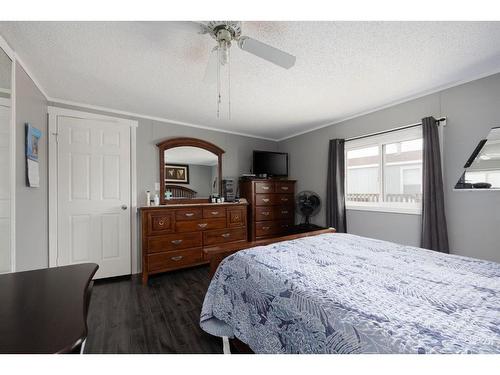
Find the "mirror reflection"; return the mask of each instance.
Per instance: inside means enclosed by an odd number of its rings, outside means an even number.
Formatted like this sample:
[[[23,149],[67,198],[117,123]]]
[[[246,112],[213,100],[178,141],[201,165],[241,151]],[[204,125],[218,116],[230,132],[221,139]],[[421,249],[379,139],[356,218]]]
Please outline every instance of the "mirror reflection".
[[[213,195],[218,195],[218,188],[219,184],[218,177],[218,156],[204,149],[190,146],[183,146],[168,149],[164,151],[165,169],[165,199],[169,200],[174,199],[207,198]]]
[[[500,127],[492,128],[486,139],[480,141],[464,166],[465,170],[456,185],[454,189],[500,189]]]

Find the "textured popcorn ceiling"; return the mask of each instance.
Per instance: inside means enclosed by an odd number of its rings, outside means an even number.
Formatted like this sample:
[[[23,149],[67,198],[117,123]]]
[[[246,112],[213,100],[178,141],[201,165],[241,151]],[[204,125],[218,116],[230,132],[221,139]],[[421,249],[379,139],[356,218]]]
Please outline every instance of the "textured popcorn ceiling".
[[[189,33],[172,22],[0,22],[0,32],[17,53],[50,97],[168,119],[187,123],[274,139],[278,139],[461,81],[500,71],[500,23],[492,22],[243,22],[243,33],[277,47],[297,56],[296,66],[289,70],[284,70],[232,46],[232,120],[216,119],[216,86],[203,81],[208,54],[215,42],[209,36]]]

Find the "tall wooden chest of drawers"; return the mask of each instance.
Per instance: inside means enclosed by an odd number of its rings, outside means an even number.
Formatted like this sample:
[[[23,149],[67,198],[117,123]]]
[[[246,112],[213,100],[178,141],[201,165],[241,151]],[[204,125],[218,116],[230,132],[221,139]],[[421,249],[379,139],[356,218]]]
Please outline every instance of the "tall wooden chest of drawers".
[[[202,248],[225,243],[247,241],[247,203],[244,199],[237,203],[223,203],[171,204],[162,206],[142,207],[141,212],[142,238],[142,276],[143,284],[147,283],[149,275],[208,263],[203,257]]]
[[[295,188],[295,180],[281,180],[256,179],[252,180],[240,180],[240,196],[246,198],[249,203],[248,211],[249,241],[253,241],[273,237],[286,235],[294,224],[295,214],[294,210]]]

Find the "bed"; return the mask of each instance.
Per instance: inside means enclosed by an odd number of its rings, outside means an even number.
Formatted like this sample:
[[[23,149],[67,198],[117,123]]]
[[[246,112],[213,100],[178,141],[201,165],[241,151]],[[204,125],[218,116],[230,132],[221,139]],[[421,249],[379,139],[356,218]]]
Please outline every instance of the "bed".
[[[441,253],[348,234],[323,234],[240,251],[223,260],[213,278],[206,295],[201,314],[200,325],[206,332],[216,336],[234,337],[246,344],[256,353],[500,353],[500,263]]]

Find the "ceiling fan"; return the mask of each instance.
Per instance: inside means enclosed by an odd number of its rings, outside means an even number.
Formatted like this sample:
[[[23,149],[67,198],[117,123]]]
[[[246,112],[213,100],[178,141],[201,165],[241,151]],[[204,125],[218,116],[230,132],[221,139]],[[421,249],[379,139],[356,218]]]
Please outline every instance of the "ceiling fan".
[[[205,74],[205,80],[209,79],[212,70],[211,67],[216,61],[217,65],[217,105],[218,103],[217,116],[219,119],[220,113],[220,107],[223,100],[223,94],[221,88],[223,85],[222,78],[226,74],[229,89],[226,96],[228,101],[227,106],[230,119],[230,50],[233,42],[236,42],[239,48],[285,69],[289,69],[295,65],[296,57],[279,49],[260,41],[247,36],[242,36],[241,21],[211,21],[206,23],[198,22],[179,22],[180,25],[187,30],[195,32],[199,34],[209,34],[218,44],[212,49]]]
[[[208,34],[217,41],[218,45],[214,48],[221,48],[224,52],[225,56],[222,58],[227,59],[227,52],[231,46],[233,41],[237,43],[240,49],[255,55],[261,58],[284,68],[289,69],[295,65],[296,57],[286,52],[250,37],[242,35],[241,21],[211,21],[207,23],[197,22],[181,22],[187,27],[200,34]]]

